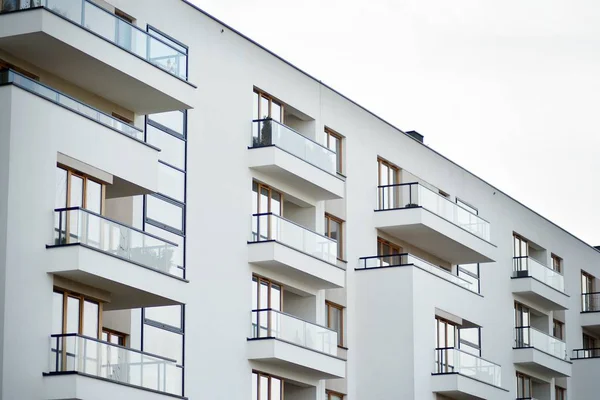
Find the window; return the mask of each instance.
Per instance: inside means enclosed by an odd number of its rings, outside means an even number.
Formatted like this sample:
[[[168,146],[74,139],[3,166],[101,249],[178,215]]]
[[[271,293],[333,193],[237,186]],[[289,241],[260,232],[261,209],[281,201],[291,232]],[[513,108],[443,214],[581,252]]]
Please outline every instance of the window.
[[[55,208],[80,207],[99,214],[103,213],[105,193],[105,185],[81,173],[57,165],[56,176]]]
[[[563,273],[562,268],[562,259],[554,254],[551,255],[552,261],[552,269],[557,272],[562,274]]]
[[[284,105],[269,95],[255,88],[253,98],[253,119],[258,120],[270,118],[280,123],[284,123]]]
[[[326,236],[337,242],[337,250],[338,252],[337,257],[342,260],[344,259],[343,250],[343,221],[329,214],[325,214],[325,236]]]
[[[53,326],[54,334],[64,334],[73,333],[88,336],[94,338],[99,338],[100,331],[99,328],[102,306],[99,302],[82,295],[57,289],[53,294]]]
[[[273,309],[278,311],[282,311],[283,303],[282,286],[262,277],[253,276],[252,281],[252,310],[263,309]]]
[[[530,309],[522,304],[515,302],[514,308],[515,314],[515,347],[519,348],[524,347],[529,347],[530,343],[529,333],[530,319]]]
[[[399,168],[380,158],[378,158],[378,194],[379,208],[380,210],[397,208],[399,200],[399,194],[397,191],[398,187],[391,187],[388,185],[395,185],[399,183]]]
[[[324,131],[325,135],[325,146],[336,153],[336,172],[342,175],[343,171],[343,146],[342,148],[343,140],[343,136],[326,127]]]
[[[338,342],[338,346],[344,347],[344,307],[340,305],[327,301],[326,302],[326,315],[327,327],[337,332]]]
[[[513,256],[516,257],[527,257],[528,255],[528,241],[520,236],[516,234],[514,234],[514,239]]]
[[[566,394],[566,389],[556,386],[555,389],[555,400],[565,400],[567,399]]]
[[[399,246],[379,237],[377,239],[377,255],[379,256],[379,260],[380,266],[402,265],[400,253],[404,250]]]
[[[583,341],[583,348],[586,349],[595,349],[596,347],[596,339],[593,337],[585,333],[584,332],[582,337]]]
[[[457,342],[456,327],[454,324],[446,320],[436,316],[435,321],[435,363],[437,368],[436,373],[450,373],[454,372],[454,364],[452,355],[449,349],[456,347]]]
[[[126,334],[105,328],[103,328],[102,331],[102,340],[106,342],[107,342],[121,346],[126,346],[127,342],[126,337],[127,339],[127,334]]]
[[[326,390],[326,400],[344,400],[344,394],[328,390]]]
[[[141,350],[147,352],[170,358],[176,360],[178,364],[183,365],[184,327],[182,323],[184,316],[185,310],[184,306],[178,305],[171,306],[144,308],[142,313],[143,329],[142,335],[143,341]],[[174,374],[178,372],[170,371]]]
[[[457,265],[457,275],[463,279],[467,281],[476,287],[479,294],[480,290],[479,263],[474,263],[472,264],[465,264]]]
[[[558,320],[554,319],[553,322],[553,336],[561,340],[564,340],[564,323]]]
[[[284,392],[284,383],[283,379],[278,378],[258,372],[253,371],[252,376],[252,400],[283,400]]]
[[[582,294],[589,293],[593,293],[594,291],[594,277],[586,272],[582,271],[581,278],[581,284]]]
[[[253,182],[253,212],[257,214],[266,213],[272,213],[281,216],[283,212],[283,193],[273,189],[266,185],[257,182]]]
[[[594,277],[586,272],[582,271],[581,274],[581,282],[582,304],[582,312],[597,311],[598,308],[597,297],[594,293]]]
[[[531,378],[528,376],[517,372],[516,377],[517,375],[517,399],[526,399],[533,398],[533,387]]]

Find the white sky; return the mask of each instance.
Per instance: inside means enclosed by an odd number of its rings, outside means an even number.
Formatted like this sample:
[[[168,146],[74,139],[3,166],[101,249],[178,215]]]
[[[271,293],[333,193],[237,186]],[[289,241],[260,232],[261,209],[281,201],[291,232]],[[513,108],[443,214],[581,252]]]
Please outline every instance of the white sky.
[[[196,5],[403,130],[416,130],[425,136],[425,143],[592,245],[600,245],[600,214],[596,207],[600,193],[596,172],[600,170],[599,148],[600,62],[600,4],[597,0],[307,0],[192,0]]]

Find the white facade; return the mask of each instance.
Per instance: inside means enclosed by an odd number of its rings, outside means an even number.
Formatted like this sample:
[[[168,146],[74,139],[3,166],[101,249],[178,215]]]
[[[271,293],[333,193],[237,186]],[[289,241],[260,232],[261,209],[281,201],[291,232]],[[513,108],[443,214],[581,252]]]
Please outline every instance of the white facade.
[[[484,399],[597,400],[600,384],[594,373],[600,366],[600,302],[594,292],[595,277],[600,277],[600,252],[424,145],[185,1],[20,0],[3,2],[0,17],[0,368],[0,399],[165,399],[282,400]],[[327,149],[326,129],[343,138],[335,151]],[[327,225],[328,215],[342,222],[336,241]],[[479,271],[479,277],[467,276],[466,270]]]

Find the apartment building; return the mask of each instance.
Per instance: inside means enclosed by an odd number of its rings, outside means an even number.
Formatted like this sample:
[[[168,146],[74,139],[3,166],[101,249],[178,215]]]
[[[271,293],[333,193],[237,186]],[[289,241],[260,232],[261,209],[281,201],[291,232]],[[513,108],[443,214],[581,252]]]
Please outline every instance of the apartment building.
[[[403,132],[184,0],[5,0],[0,3],[0,257],[0,399],[151,399],[295,400],[482,399],[595,400],[600,392],[600,302],[595,292],[600,270],[600,252],[426,146],[418,132]]]

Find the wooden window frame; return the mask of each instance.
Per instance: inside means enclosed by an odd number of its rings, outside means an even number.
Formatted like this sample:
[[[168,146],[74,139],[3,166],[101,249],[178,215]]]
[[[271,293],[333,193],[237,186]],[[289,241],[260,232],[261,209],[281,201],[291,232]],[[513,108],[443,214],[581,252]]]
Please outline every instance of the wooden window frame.
[[[389,171],[393,174],[395,183],[400,183],[399,179],[400,177],[400,168],[396,165],[380,157],[377,158],[378,166],[378,186],[382,186],[381,175],[381,166],[383,165],[387,167]],[[388,183],[389,181],[389,177],[393,175],[388,174]]]
[[[382,251],[382,247],[385,245],[390,247],[391,250],[395,250],[397,252],[389,254],[401,254],[403,250],[402,246],[398,245],[395,244],[383,238],[378,236],[377,239],[377,255],[384,255]]]
[[[267,278],[254,274],[252,276],[252,283],[257,285],[257,297],[256,299],[258,310],[264,310],[260,307],[261,301],[261,282],[267,283],[268,290],[267,291],[267,305],[266,309],[276,311],[283,312],[284,292],[284,285]],[[273,285],[278,286],[280,291],[279,300],[279,309],[273,309],[272,299],[272,289]],[[267,337],[271,337],[271,328],[272,319],[270,315],[271,311],[269,310],[267,320]],[[260,320],[260,314],[257,314],[256,318],[257,328],[257,332],[260,332],[261,325]],[[257,337],[261,337],[259,334]]]
[[[105,211],[106,195],[106,183],[98,179],[59,163],[57,163],[57,168],[63,170],[67,172],[67,179],[66,183],[67,187],[66,196],[66,206],[67,208],[71,207],[71,177],[75,176],[82,179],[83,183],[82,193],[83,195],[81,208],[87,209],[87,185],[89,180],[101,186],[101,202],[100,215],[104,215]]]
[[[330,149],[331,141],[332,137],[336,138],[340,144],[339,153],[336,148],[336,171],[339,175],[344,173],[344,168],[343,159],[344,161],[343,152],[344,136],[325,126],[324,131],[326,138],[326,147]]]
[[[101,338],[102,326],[103,302],[92,297],[63,289],[56,286],[53,291],[55,293],[59,293],[63,295],[62,314],[62,331],[60,334],[74,333],[72,332],[66,332],[67,328],[67,321],[68,297],[76,298],[79,299],[79,325],[77,334],[82,335],[84,327],[83,325],[84,303],[86,301],[98,304],[98,330],[96,339]]]
[[[123,347],[127,347],[129,335],[125,333],[114,330],[109,328],[103,327],[101,329],[101,334],[105,333],[107,334],[107,338],[106,342],[113,344],[110,340],[112,336],[115,336],[121,338],[123,344],[118,344],[118,345]]]
[[[335,396],[343,400],[344,400],[346,395],[342,393],[330,390],[326,390],[326,400],[337,400],[332,397],[333,396]]]
[[[326,326],[331,329],[331,321],[332,313],[330,312],[330,308],[336,308],[339,312],[340,318],[339,322],[340,330],[338,337],[338,347],[344,348],[345,339],[344,336],[344,330],[345,326],[344,325],[345,321],[344,314],[345,307],[327,300],[326,299],[327,317]]]
[[[564,322],[561,321],[556,319],[553,319],[553,335],[554,337],[564,341]],[[557,336],[555,333],[558,327],[559,331],[559,335]]]
[[[518,372],[516,372],[517,382],[517,395],[518,397],[519,389],[519,378],[523,379],[522,391],[521,391],[525,399],[526,398],[533,398],[534,395],[533,390],[532,378],[528,375]],[[529,393],[526,393],[525,388],[525,381],[529,381]]]
[[[265,373],[253,369],[252,374],[257,376],[257,389],[256,398],[261,400],[261,392],[260,377],[264,377],[268,378],[268,389],[269,393],[267,395],[266,400],[272,400],[271,395],[271,381],[273,378],[279,380],[281,383],[280,391],[281,390],[280,396],[280,400],[284,400],[285,386],[285,379],[280,377]]]
[[[382,176],[381,174],[382,166],[386,166],[388,173],[388,181],[387,185],[390,185],[390,177],[394,177],[394,184],[400,184],[400,168],[388,161],[380,157],[377,157],[378,191],[378,207],[381,211],[383,209],[391,209],[398,208],[400,199],[396,190],[385,189],[380,187],[382,184]],[[385,206],[387,204],[387,208]]]
[[[518,234],[514,233],[513,234],[513,257],[528,257],[529,255],[529,240]],[[518,240],[519,244],[523,243],[527,244],[526,249],[526,254],[524,255],[520,253],[521,247],[520,245],[518,251],[518,255],[517,252],[516,243]]]
[[[563,259],[555,254],[551,252],[552,269],[560,274],[564,273],[563,272]]]
[[[280,107],[280,118],[281,124],[285,123],[284,117],[285,113],[285,104],[273,96],[257,88],[254,88],[254,93],[258,94],[258,120],[266,119],[263,116],[262,103],[261,99],[264,98],[268,101],[268,107],[267,118],[272,118],[272,104],[274,103]]]
[[[581,273],[582,278],[586,276],[586,281],[589,282],[589,286],[585,288],[584,288],[582,284],[581,291],[582,289],[582,294],[590,293],[594,293],[595,287],[595,278],[593,275],[582,270]],[[586,290],[584,293],[584,289]]]
[[[339,237],[336,241],[338,246],[338,252],[337,256],[338,260],[344,261],[344,231],[343,233],[345,221],[326,212],[324,216],[325,220],[325,236],[331,239],[331,232],[330,225],[331,221],[337,222],[339,225]]]
[[[567,399],[566,394],[566,389],[558,386],[555,386],[555,399],[560,400],[565,400]]]
[[[114,13],[115,15],[124,20],[128,22],[133,25],[135,25],[135,23],[136,19],[130,15],[121,10],[117,8],[115,8]]]
[[[271,187],[271,186],[264,184],[254,180],[252,185],[256,184],[257,186],[256,197],[257,195],[257,208],[258,206],[257,214],[272,213],[272,193],[275,192],[280,195],[280,211],[279,216],[283,216],[284,206],[284,194],[280,191]],[[267,211],[261,210],[261,200],[260,202],[261,194],[261,188],[268,190],[269,195],[268,196],[268,207]]]

